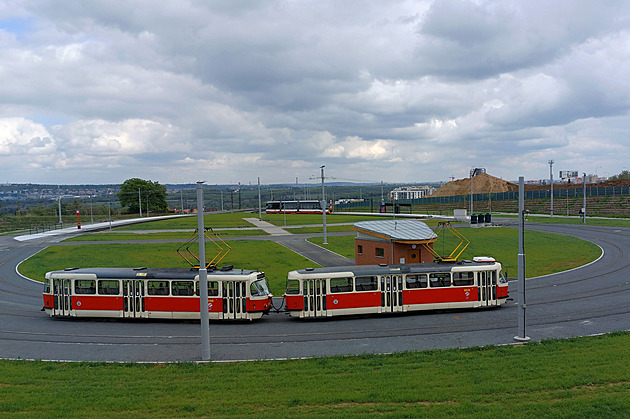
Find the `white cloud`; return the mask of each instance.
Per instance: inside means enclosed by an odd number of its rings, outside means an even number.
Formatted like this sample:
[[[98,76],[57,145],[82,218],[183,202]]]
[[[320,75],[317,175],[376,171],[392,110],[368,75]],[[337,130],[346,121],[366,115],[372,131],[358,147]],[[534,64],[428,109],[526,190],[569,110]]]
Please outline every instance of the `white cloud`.
[[[204,177],[218,183],[236,181],[290,182],[315,175],[323,163],[336,178],[399,181],[443,180],[466,176],[471,165],[485,165],[490,173],[509,179],[523,175],[533,178],[546,177],[547,158],[554,158],[559,166],[590,172],[603,165],[611,175],[626,167],[628,115],[630,104],[630,5],[620,0],[595,4],[585,0],[556,2],[513,0],[499,2],[480,0],[435,1],[375,0],[299,2],[155,1],[132,0],[124,3],[67,1],[60,8],[57,2],[43,0],[36,2],[3,2],[0,9],[0,177],[7,181],[77,183],[91,182],[116,183],[133,176],[168,182],[188,182]]]

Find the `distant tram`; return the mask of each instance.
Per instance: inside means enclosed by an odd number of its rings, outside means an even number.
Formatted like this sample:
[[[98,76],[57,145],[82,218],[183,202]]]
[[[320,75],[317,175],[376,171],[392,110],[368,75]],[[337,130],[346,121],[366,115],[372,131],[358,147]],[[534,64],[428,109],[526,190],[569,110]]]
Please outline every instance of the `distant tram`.
[[[405,312],[423,310],[470,308],[499,306],[505,303],[508,296],[508,283],[501,270],[501,264],[490,258],[482,257],[468,261],[453,263],[430,263],[395,265],[361,265],[340,267],[310,268],[289,272],[285,300],[285,308],[292,316],[301,318],[380,313]]]
[[[266,213],[270,214],[273,213],[288,213],[311,214],[322,214],[322,209],[321,202],[316,200],[294,200],[290,201],[268,201],[266,207]],[[326,208],[326,213],[330,213],[330,210]]]
[[[176,319],[200,319],[200,296],[198,270],[182,269],[112,268],[70,268],[65,270],[47,272],[45,279],[43,296],[45,312],[52,317],[98,317]],[[234,269],[229,267],[208,272],[208,304],[209,318],[216,320],[240,319],[251,320],[258,319],[269,312],[272,306],[272,297],[265,274],[258,271]]]

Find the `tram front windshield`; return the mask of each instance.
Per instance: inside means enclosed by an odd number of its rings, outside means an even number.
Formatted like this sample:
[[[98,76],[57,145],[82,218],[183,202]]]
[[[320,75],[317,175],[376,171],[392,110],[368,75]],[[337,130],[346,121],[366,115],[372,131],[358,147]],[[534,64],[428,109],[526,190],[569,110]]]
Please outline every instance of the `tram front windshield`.
[[[252,296],[261,296],[270,295],[271,293],[266,278],[263,278],[253,282],[252,283],[250,287],[250,292]]]
[[[502,284],[508,283],[507,279],[506,279],[502,270],[501,269],[499,276],[499,283]]]

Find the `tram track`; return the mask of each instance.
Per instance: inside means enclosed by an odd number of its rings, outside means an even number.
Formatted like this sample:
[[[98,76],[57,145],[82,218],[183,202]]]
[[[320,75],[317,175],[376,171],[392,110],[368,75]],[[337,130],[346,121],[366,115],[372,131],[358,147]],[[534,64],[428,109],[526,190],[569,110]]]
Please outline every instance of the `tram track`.
[[[381,353],[394,351],[510,343],[517,328],[517,308],[514,301],[498,309],[461,311],[419,312],[408,314],[316,320],[290,319],[286,313],[273,313],[257,322],[211,324],[211,345],[218,359],[262,359],[370,352]],[[0,270],[3,274],[0,283],[0,357],[41,359],[117,361],[121,360],[160,361],[197,359],[200,339],[198,322],[163,321],[99,321],[78,319],[54,320],[41,313],[41,290],[39,284],[29,283],[16,275],[12,263],[30,250],[20,247],[19,255],[7,260],[10,250],[0,252]],[[567,235],[589,240],[601,246],[605,253],[597,263],[571,271],[527,280],[528,301],[527,324],[533,338],[564,337],[608,331],[630,329],[630,305],[626,304],[629,289],[630,264],[626,255],[630,254],[630,229],[590,227],[579,228],[551,225],[527,225],[532,229]]]
[[[498,309],[487,309],[482,312],[503,312],[504,316],[490,320],[484,316],[479,320],[465,321],[452,321],[447,324],[425,324],[403,327],[389,327],[389,321],[384,323],[384,327],[334,331],[328,330],[266,334],[262,335],[242,333],[238,335],[228,334],[211,334],[212,345],[250,344],[338,341],[428,336],[446,333],[473,333],[485,331],[490,328],[494,330],[507,330],[515,328],[515,303],[511,306]],[[199,335],[157,335],[153,334],[141,335],[85,334],[34,332],[10,330],[0,330],[0,340],[10,340],[45,343],[105,344],[110,345],[122,344],[127,345],[171,345],[194,344],[199,342]],[[586,321],[614,316],[630,315],[630,307],[626,303],[588,311],[578,310],[562,313],[528,316],[528,326],[550,326],[560,323]],[[459,318],[468,315],[474,316],[479,311],[447,311],[439,313],[419,313],[395,315],[388,316],[387,320],[402,319],[412,316],[417,319],[431,317],[433,322],[436,318],[448,316],[452,318]],[[322,320],[311,319],[305,320],[290,319],[305,327],[309,325],[335,323],[339,321],[326,318]],[[247,323],[237,325],[243,326],[241,331],[250,329]],[[344,322],[351,322],[356,319],[345,319]],[[444,332],[445,326],[448,326],[448,332]],[[506,322],[506,317],[513,320]],[[75,322],[84,320],[70,320]]]

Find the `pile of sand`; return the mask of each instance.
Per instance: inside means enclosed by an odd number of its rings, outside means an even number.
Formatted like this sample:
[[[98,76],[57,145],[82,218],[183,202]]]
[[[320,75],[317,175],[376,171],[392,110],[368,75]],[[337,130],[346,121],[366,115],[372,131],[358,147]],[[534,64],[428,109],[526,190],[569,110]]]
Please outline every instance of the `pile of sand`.
[[[490,175],[486,173],[482,173],[473,177],[473,194],[484,193],[494,193],[518,190],[518,185]],[[465,178],[452,181],[444,185],[431,195],[432,197],[437,196],[453,196],[470,194],[471,190],[471,182],[470,178]]]

